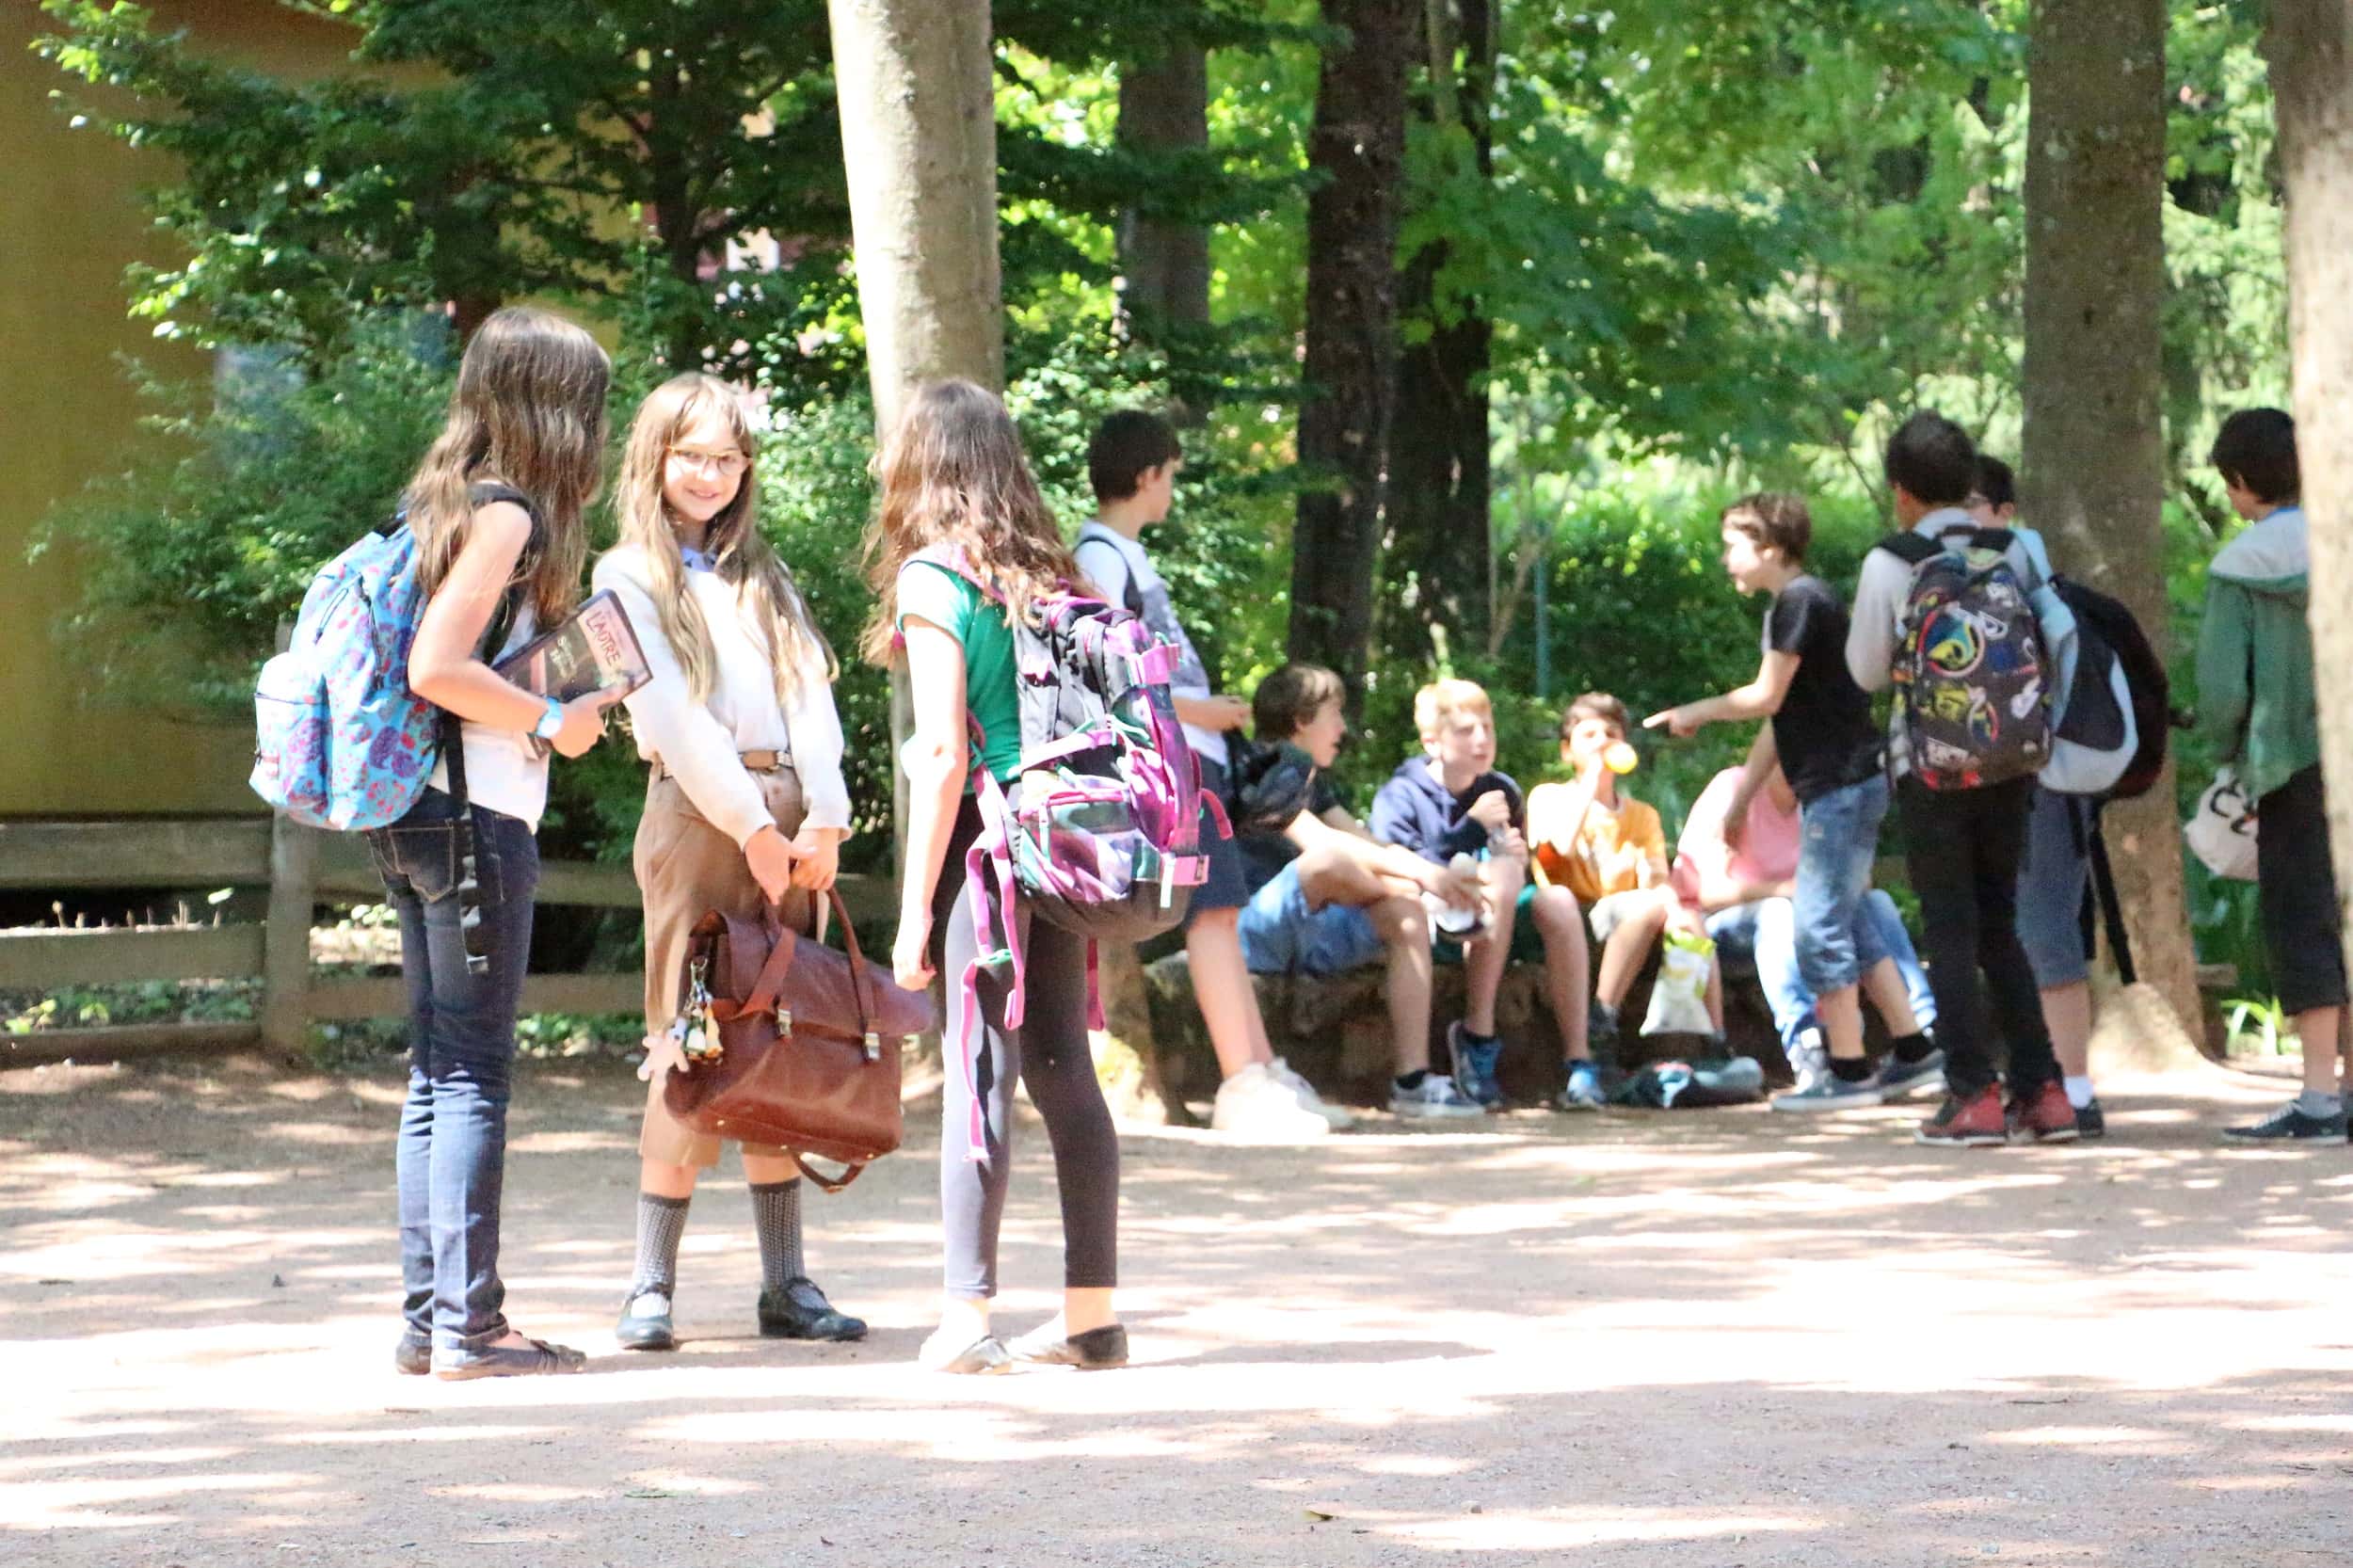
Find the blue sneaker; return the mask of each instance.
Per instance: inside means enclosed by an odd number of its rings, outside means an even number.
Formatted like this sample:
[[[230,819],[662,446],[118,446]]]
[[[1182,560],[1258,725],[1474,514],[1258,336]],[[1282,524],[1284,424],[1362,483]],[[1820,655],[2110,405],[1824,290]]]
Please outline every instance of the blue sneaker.
[[[1573,1112],[1590,1112],[1602,1110],[1608,1102],[1596,1064],[1588,1059],[1568,1063],[1566,1083],[1554,1101],[1557,1109]]]
[[[1463,1097],[1487,1110],[1500,1107],[1504,1098],[1496,1076],[1501,1050],[1501,1040],[1491,1038],[1482,1043],[1475,1041],[1462,1021],[1449,1026],[1447,1038],[1454,1081]]]

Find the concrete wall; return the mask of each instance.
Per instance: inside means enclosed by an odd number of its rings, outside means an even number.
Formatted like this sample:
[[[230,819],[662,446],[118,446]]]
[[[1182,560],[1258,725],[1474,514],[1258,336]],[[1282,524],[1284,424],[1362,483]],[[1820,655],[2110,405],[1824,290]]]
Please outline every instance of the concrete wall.
[[[0,186],[0,816],[132,815],[259,810],[244,782],[252,745],[249,725],[189,726],[140,712],[134,698],[91,693],[56,641],[57,622],[78,597],[78,561],[71,547],[28,566],[24,552],[43,516],[123,455],[138,412],[115,357],[134,353],[174,374],[203,375],[204,359],[157,341],[124,314],[123,268],[135,260],[168,261],[139,204],[137,190],[168,173],[160,156],[133,152],[95,130],[73,131],[48,95],[68,81],[26,47],[47,22],[28,0],[0,5],[0,148],[7,149]],[[303,18],[267,0],[152,0],[157,18],[220,56],[286,75],[312,74],[340,65],[350,48],[348,30]]]

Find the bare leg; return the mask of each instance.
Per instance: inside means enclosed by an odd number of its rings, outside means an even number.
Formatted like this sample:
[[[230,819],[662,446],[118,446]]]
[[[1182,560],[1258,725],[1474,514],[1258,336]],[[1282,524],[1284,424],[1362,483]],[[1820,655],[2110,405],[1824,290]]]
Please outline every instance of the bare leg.
[[[801,1173],[791,1158],[756,1156],[745,1152],[743,1162],[747,1184],[763,1186],[774,1185],[797,1179]]]
[[[2089,1050],[2094,1022],[2089,982],[2080,981],[2041,989],[2041,1013],[2062,1074],[2076,1077],[2089,1076]]]
[[[1861,980],[1861,988],[1881,1018],[1890,1036],[1898,1039],[1919,1032],[1919,1024],[1898,967],[1893,958],[1882,958],[1866,970]],[[2045,999],[2046,1019],[2048,1016],[2048,995]],[[2055,1046],[2058,1036],[2054,1031]]]
[[[699,1173],[695,1166],[671,1164],[649,1160],[641,1160],[640,1192],[648,1195],[673,1200],[684,1200],[692,1197]],[[787,1161],[786,1176],[798,1174]],[[751,1163],[747,1159],[746,1167],[748,1175]]]
[[[2337,1007],[2310,1009],[2296,1016],[2297,1029],[2303,1047],[2303,1081],[2305,1090],[2324,1095],[2339,1095],[2339,1062],[2344,1050],[2340,1035],[2345,1010]],[[2329,1048],[2330,1041],[2338,1044],[2338,1049]]]
[[[1496,1032],[1495,1012],[1497,997],[1508,962],[1518,895],[1525,883],[1528,869],[1524,860],[1515,856],[1490,860],[1483,869],[1492,918],[1489,936],[1468,945],[1465,952],[1465,1027],[1473,1033],[1491,1036]]]
[[[1540,889],[1532,903],[1531,915],[1542,937],[1545,955],[1546,997],[1561,1037],[1564,1061],[1591,1060],[1588,1004],[1592,961],[1583,919],[1576,898],[1565,888],[1555,886]]]
[[[1649,903],[1628,912],[1615,926],[1604,945],[1595,996],[1606,1005],[1614,1009],[1622,1005],[1634,980],[1665,927],[1667,911],[1663,903]]]
[[[1311,908],[1337,904],[1363,909],[1384,944],[1386,966],[1386,996],[1396,1073],[1401,1076],[1428,1067],[1433,980],[1428,918],[1417,888],[1409,883],[1379,873],[1342,852],[1320,848],[1304,854],[1297,864],[1299,882]]]
[[[1064,1288],[1063,1317],[1065,1336],[1076,1336],[1117,1321],[1112,1304],[1113,1290],[1109,1288]]]
[[[1816,999],[1816,1014],[1821,1024],[1832,1058],[1849,1062],[1860,1061],[1865,1054],[1858,984],[1849,984],[1820,993]]]
[[[1203,1015],[1223,1076],[1228,1079],[1251,1064],[1270,1062],[1273,1056],[1239,939],[1239,910],[1223,909],[1201,912],[1186,930],[1186,947],[1195,998]]]

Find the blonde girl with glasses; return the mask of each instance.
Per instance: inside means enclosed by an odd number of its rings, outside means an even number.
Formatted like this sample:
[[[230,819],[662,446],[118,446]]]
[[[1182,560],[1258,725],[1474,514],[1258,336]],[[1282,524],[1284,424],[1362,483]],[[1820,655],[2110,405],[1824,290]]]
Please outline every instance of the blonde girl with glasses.
[[[616,1333],[623,1349],[669,1350],[678,1343],[672,1318],[678,1249],[699,1171],[718,1163],[721,1140],[685,1128],[665,1109],[664,1078],[680,1065],[665,1033],[680,1007],[682,963],[691,925],[713,908],[751,916],[772,902],[791,927],[812,931],[818,899],[833,886],[851,808],[841,767],[843,736],[829,687],[838,667],[792,577],[757,526],[756,437],[742,392],[704,374],[675,376],[646,398],[633,422],[615,497],[620,543],[597,562],[593,586],[615,592],[638,633],[652,678],[626,701],[641,755],[652,765],[632,860],[644,902],[648,1089],[641,1133],[636,1262]],[[802,1255],[801,1180],[789,1149],[746,1144],[741,1146],[762,1261],[763,1284],[755,1310],[762,1336],[827,1340],[859,1339],[866,1324],[835,1310],[808,1274]]]

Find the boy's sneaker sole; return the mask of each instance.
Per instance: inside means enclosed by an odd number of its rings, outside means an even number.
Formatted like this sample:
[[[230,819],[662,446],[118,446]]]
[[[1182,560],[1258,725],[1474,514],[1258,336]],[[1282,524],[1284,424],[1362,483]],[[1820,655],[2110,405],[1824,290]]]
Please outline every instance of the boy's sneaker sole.
[[[1881,1085],[1873,1080],[1851,1084],[1832,1078],[1809,1087],[1775,1095],[1769,1101],[1769,1108],[1776,1112],[1822,1112],[1881,1106],[1887,1098]]]
[[[1893,1102],[1931,1091],[1942,1091],[1945,1087],[1944,1072],[1945,1055],[1940,1048],[1916,1062],[1906,1063],[1892,1056],[1882,1064],[1880,1075],[1884,1099]]]

